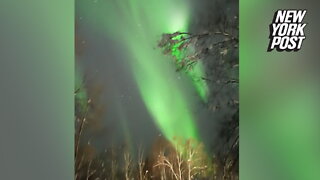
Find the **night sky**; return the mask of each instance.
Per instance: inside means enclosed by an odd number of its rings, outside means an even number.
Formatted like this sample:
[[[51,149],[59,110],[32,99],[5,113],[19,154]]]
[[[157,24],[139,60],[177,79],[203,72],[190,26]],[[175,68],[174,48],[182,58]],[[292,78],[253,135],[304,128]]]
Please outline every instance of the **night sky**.
[[[174,63],[157,48],[157,42],[160,38],[162,33],[172,33],[176,31],[200,31],[209,27],[212,19],[216,19],[224,12],[231,12],[230,16],[236,13],[237,4],[230,2],[216,11],[212,11],[213,5],[217,9],[215,1],[184,1],[180,0],[172,1],[159,1],[153,2],[141,0],[131,3],[115,1],[87,1],[79,0],[76,4],[76,70],[86,76],[86,81],[89,86],[100,86],[104,89],[98,102],[106,107],[103,118],[104,132],[89,141],[103,148],[111,144],[119,144],[127,143],[133,146],[142,145],[148,147],[153,144],[157,137],[176,132],[182,136],[197,137],[208,142],[216,135],[212,131],[215,125],[211,115],[205,107],[204,103],[198,95],[193,83],[184,72],[176,72]],[[159,113],[158,109],[162,109],[167,108]],[[157,105],[158,100],[162,103]]]

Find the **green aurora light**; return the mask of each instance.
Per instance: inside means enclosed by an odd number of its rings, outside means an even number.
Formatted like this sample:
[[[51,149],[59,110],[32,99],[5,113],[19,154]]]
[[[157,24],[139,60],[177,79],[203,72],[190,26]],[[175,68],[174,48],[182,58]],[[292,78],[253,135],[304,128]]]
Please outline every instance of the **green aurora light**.
[[[125,0],[121,1],[117,0],[101,0],[95,1],[79,0],[77,3],[77,11],[84,15],[83,20],[85,21],[98,32],[102,33],[120,43],[126,48],[130,56],[129,63],[133,73],[134,78],[137,84],[142,98],[154,121],[165,137],[172,141],[174,137],[189,139],[199,139],[195,119],[190,107],[189,99],[176,79],[172,78],[174,73],[171,62],[159,51],[154,49],[158,41],[163,33],[172,33],[178,31],[188,31],[189,3],[184,0]],[[202,65],[198,62],[193,70],[187,73],[188,76],[202,100],[206,99],[207,86],[204,81],[198,80],[204,73]],[[176,51],[176,56],[183,52]]]

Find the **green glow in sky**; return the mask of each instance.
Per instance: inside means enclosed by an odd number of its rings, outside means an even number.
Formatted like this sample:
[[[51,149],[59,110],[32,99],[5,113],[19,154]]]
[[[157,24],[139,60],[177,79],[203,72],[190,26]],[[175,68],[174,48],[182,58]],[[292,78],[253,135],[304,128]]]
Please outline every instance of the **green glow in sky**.
[[[204,69],[203,65],[200,61],[196,61],[198,62],[194,64],[192,68],[188,68],[188,69],[184,71],[188,76],[192,82],[197,92],[201,99],[205,102],[207,101],[207,97],[208,89],[206,82],[201,78],[206,76],[204,74]],[[179,46],[183,43],[181,42],[174,45],[173,44],[172,51],[172,56],[173,56],[177,59],[178,63],[181,62],[184,57],[188,54],[188,51],[194,51],[194,50],[191,46],[191,49],[190,47],[186,49],[179,49]],[[183,36],[181,35],[174,38],[175,39],[180,40]]]
[[[90,1],[80,0],[81,7],[76,8],[84,14],[83,20],[97,31],[105,34],[108,38],[112,38],[123,45],[128,50],[124,54],[129,54],[128,63],[129,63],[142,98],[155,123],[166,138],[172,140],[175,136],[185,138],[198,139],[197,128],[195,124],[195,118],[190,107],[190,99],[186,94],[180,82],[176,77],[172,62],[157,49],[157,43],[163,33],[172,33],[178,31],[187,31],[188,25],[189,10],[188,3],[184,0],[125,0],[121,1],[117,0],[106,0]],[[197,75],[198,79],[204,73],[200,63],[188,74],[201,98],[204,99],[206,95],[206,85],[201,81],[194,80]]]

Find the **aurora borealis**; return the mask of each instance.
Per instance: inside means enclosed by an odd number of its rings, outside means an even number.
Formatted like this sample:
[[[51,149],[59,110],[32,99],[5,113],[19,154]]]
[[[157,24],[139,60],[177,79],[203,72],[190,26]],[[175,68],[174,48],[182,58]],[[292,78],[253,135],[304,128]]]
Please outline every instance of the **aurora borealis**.
[[[196,117],[192,109],[192,103],[195,98],[205,100],[207,88],[204,81],[199,80],[203,74],[202,64],[198,63],[193,70],[187,73],[179,72],[175,72],[175,66],[170,59],[161,53],[161,50],[156,47],[157,42],[163,33],[172,33],[178,31],[184,32],[188,31],[188,25],[190,8],[188,2],[183,0],[171,0],[155,1],[141,0],[113,1],[98,0],[94,1],[82,1],[77,9],[83,15],[86,21],[94,30],[120,44],[123,49],[123,53],[128,54],[127,63],[132,76],[147,110],[158,128],[167,139],[171,140],[175,137],[179,137],[185,139],[199,139]],[[193,87],[194,97],[190,97],[190,90],[185,88],[188,87]],[[186,86],[185,83],[190,84]]]

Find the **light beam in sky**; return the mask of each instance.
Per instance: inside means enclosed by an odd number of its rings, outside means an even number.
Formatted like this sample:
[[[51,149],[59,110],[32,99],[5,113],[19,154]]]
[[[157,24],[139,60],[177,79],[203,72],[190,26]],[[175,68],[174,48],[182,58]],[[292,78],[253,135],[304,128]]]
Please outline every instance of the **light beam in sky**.
[[[114,40],[122,44],[125,48],[127,52],[123,52],[129,55],[128,62],[142,98],[156,125],[167,138],[171,141],[175,137],[198,139],[198,132],[195,121],[195,116],[191,110],[190,99],[176,77],[176,73],[173,69],[173,63],[168,60],[169,58],[163,55],[159,50],[155,49],[157,42],[163,33],[172,33],[178,31],[188,31],[189,7],[188,1],[184,0],[103,0],[96,1],[79,0],[77,10],[85,15],[84,20],[97,31]],[[190,80],[199,96],[202,100],[206,100],[207,87],[206,82],[199,80],[204,74],[202,64],[198,63],[193,70],[187,73]]]

